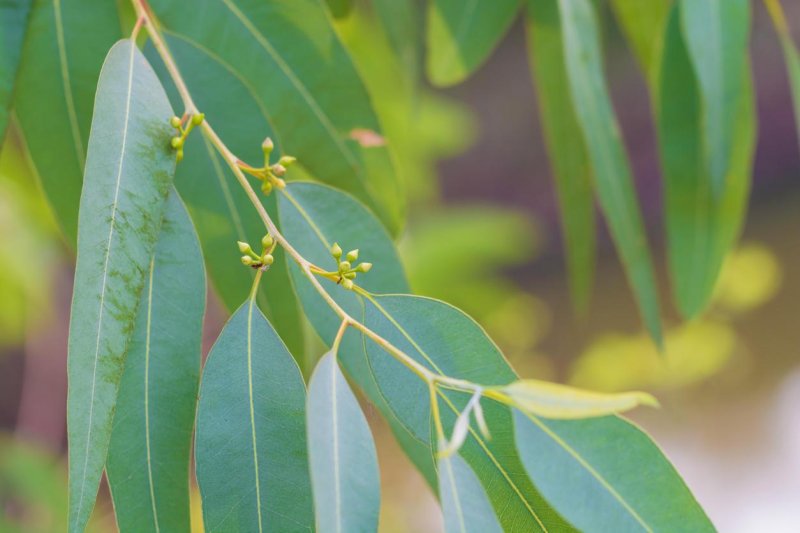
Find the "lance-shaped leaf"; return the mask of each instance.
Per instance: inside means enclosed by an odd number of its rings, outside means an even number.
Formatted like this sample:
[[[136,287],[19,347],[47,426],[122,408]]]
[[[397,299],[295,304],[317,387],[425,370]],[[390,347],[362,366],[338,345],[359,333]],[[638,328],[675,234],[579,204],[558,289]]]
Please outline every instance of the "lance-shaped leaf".
[[[700,104],[704,161],[709,171],[712,192],[717,198],[723,194],[730,169],[736,131],[736,125],[742,89],[742,74],[746,64],[750,17],[750,2],[746,0],[680,0],[681,29],[686,40],[686,48],[696,75]]]
[[[485,61],[497,45],[512,23],[519,8],[520,0],[432,0],[429,5],[427,25],[427,75],[431,82],[438,86],[450,86],[463,81]]]
[[[641,69],[651,87],[656,87],[658,82],[659,67],[663,42],[663,35],[672,0],[649,0],[645,2],[638,0],[612,0],[610,4],[618,23],[635,55]]]
[[[150,263],[120,386],[114,424],[106,467],[119,529],[123,532],[158,531],[190,531],[189,493],[189,466],[200,365],[202,328],[205,305],[205,277],[200,247],[188,214],[174,189],[168,199],[160,234],[153,258]]]
[[[798,138],[800,141],[800,53],[792,39],[785,17],[784,13],[779,0],[766,0],[765,2],[780,40],[792,92],[793,107],[798,134]]]
[[[645,433],[622,418],[614,416],[575,421],[544,420],[515,410],[514,421],[516,440],[526,470],[550,503],[577,528],[584,531],[638,532],[645,531],[677,531],[710,532],[716,530],[676,471]]]
[[[657,289],[643,221],[637,202],[630,164],[621,137],[603,74],[597,18],[590,0],[559,0],[564,43],[564,52],[571,95],[593,170],[596,192],[638,303],[646,327],[657,344],[662,343],[662,336]]]
[[[469,466],[458,454],[438,460],[439,488],[440,498],[444,520],[444,527],[445,533],[500,533],[502,530],[484,490],[475,474]]]
[[[524,412],[552,419],[578,419],[603,416],[625,412],[641,405],[658,406],[658,402],[651,395],[641,392],[631,392],[611,394],[587,391],[559,384],[530,379],[516,381],[503,387],[493,390],[507,398],[508,402]]]
[[[305,389],[298,365],[251,297],[231,317],[211,350],[202,375],[198,405],[195,451],[197,478],[201,493],[204,525],[207,531],[303,531],[312,529],[314,522],[305,429]]]
[[[386,146],[358,141],[358,132],[375,133],[369,137],[380,139],[381,128],[370,104],[370,99],[345,49],[337,37],[323,3],[316,0],[281,0],[266,3],[260,0],[202,0],[189,12],[182,0],[154,0],[149,3],[166,29],[203,48],[243,82],[268,115],[277,137],[286,152],[296,157],[315,178],[347,190],[375,208],[385,225],[396,233],[400,228],[404,214],[403,194]]]
[[[585,309],[592,286],[596,251],[593,194],[591,182],[591,167],[569,93],[569,86],[565,69],[561,29],[558,5],[551,0],[529,0],[527,24],[530,61],[536,84],[541,121],[557,189],[561,220],[566,246],[571,295],[577,310]]]
[[[725,189],[721,197],[712,193],[711,177],[703,155],[703,128],[700,93],[680,28],[680,4],[676,4],[670,17],[665,40],[659,91],[654,91],[658,117],[658,137],[664,173],[665,199],[669,262],[674,294],[679,309],[686,318],[694,317],[705,308],[713,292],[724,258],[735,243],[744,219],[751,180],[752,161],[755,144],[755,117],[749,65],[743,72],[742,90],[736,116],[733,153]]]
[[[405,69],[408,81],[413,84],[417,82],[420,76],[422,53],[422,13],[416,0],[373,0],[373,6],[379,19],[382,24],[391,45],[398,57],[400,63]]]
[[[67,415],[69,447],[70,532],[82,532],[93,507],[108,449],[118,389],[142,291],[160,229],[165,200],[172,184],[175,157],[169,143],[172,132],[169,122],[172,112],[166,95],[151,67],[132,41],[123,39],[109,51],[99,81],[80,208],[78,255],[71,312],[68,357],[69,390]]]
[[[330,352],[320,360],[310,380],[308,395],[307,416],[309,456],[316,517],[317,530],[322,532],[377,531],[380,502],[380,481],[375,447],[369,427],[358,403],[338,365],[335,354]]]
[[[61,226],[68,243],[75,248],[78,228],[78,211],[95,91],[105,54],[121,35],[116,2],[104,0],[90,0],[83,2],[68,2],[61,0],[42,0],[34,2],[25,41],[14,100],[14,108],[27,144],[27,148],[43,189]]]
[[[255,248],[266,230],[255,208],[213,145],[198,131],[189,136],[185,149],[186,156],[178,167],[175,180],[177,189],[185,200],[197,229],[212,284],[226,308],[232,312],[248,297],[254,273],[244,273],[238,258],[237,241],[249,242]],[[185,81],[191,88],[193,99],[231,150],[244,159],[255,163],[263,159],[260,140],[275,136],[267,115],[247,85],[214,56],[196,43],[167,32],[167,41],[171,52],[181,65]],[[304,344],[299,306],[291,286],[281,247],[273,253],[276,259],[267,282],[260,285],[257,302],[298,361],[302,362]],[[276,211],[273,197],[262,198],[266,208],[275,216]],[[171,91],[176,108],[180,102],[176,91]],[[162,80],[170,79],[164,68],[160,70]],[[253,178],[252,183],[257,191],[260,186]],[[274,153],[282,154],[281,146],[277,146]],[[148,52],[156,54],[151,47]]]
[[[9,109],[11,104],[23,42],[27,25],[27,19],[31,6],[32,0],[12,0],[0,4],[0,144],[2,144],[9,118]]]

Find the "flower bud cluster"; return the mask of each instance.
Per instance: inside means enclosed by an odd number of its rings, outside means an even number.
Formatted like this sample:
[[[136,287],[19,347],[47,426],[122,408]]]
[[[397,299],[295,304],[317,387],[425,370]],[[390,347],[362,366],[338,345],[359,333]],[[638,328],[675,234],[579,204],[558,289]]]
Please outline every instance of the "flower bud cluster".
[[[353,281],[356,277],[358,273],[367,273],[372,268],[372,264],[368,262],[362,262],[355,267],[351,266],[357,261],[359,254],[359,249],[352,250],[347,253],[344,260],[342,260],[343,251],[337,242],[330,249],[331,256],[337,261],[338,265],[337,272],[339,276],[339,282],[345,289],[352,289],[354,285]]]
[[[275,241],[271,235],[267,234],[261,240],[262,249],[261,254],[256,254],[253,250],[250,244],[242,241],[237,242],[240,253],[244,254],[241,258],[242,264],[256,269],[261,268],[266,269],[274,262],[274,258],[272,252],[275,246]]]

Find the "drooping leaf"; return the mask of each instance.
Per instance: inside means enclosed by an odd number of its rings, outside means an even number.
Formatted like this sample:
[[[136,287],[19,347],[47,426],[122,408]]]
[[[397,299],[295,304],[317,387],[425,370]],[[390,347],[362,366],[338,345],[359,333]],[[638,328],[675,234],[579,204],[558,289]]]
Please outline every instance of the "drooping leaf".
[[[205,278],[200,247],[188,214],[174,189],[169,197],[153,259],[149,266],[120,386],[106,468],[118,525],[121,532],[164,531],[190,531],[189,488],[189,467],[200,366],[202,327],[205,307]]]
[[[708,167],[712,192],[717,198],[724,193],[730,170],[736,132],[737,113],[743,89],[742,77],[746,62],[750,20],[750,3],[746,0],[680,0],[681,28],[686,41],[686,49],[696,76],[700,103],[699,112],[701,117],[704,163]]]
[[[78,211],[95,92],[101,67],[106,53],[121,35],[116,3],[105,0],[91,0],[84,2],[66,2],[59,0],[36,0],[33,5],[25,40],[14,99],[14,108],[42,187],[53,208],[68,243],[75,249],[79,216]]]
[[[471,468],[458,454],[438,460],[440,497],[444,521],[445,533],[500,533],[502,530],[484,490]]]
[[[314,521],[307,455],[305,423],[305,389],[299,368],[283,343],[251,298],[247,300],[229,320],[212,349],[202,375],[198,405],[195,451],[197,480],[201,491],[204,524],[207,531],[303,531],[312,529]]]
[[[613,394],[593,392],[553,383],[530,379],[516,381],[495,390],[507,398],[518,410],[534,415],[554,419],[578,419],[603,416],[625,412],[641,405],[658,406],[658,402],[651,395],[641,392],[630,392]]]
[[[108,449],[118,389],[142,291],[160,229],[165,200],[172,184],[175,156],[168,143],[172,133],[169,123],[172,112],[166,94],[145,58],[131,40],[122,40],[109,51],[99,80],[80,207],[79,228],[80,239],[71,312],[68,357],[69,394],[67,411],[70,477],[70,533],[83,531],[93,507]]]
[[[417,82],[420,76],[420,63],[422,59],[422,33],[421,28],[423,27],[422,12],[416,0],[373,0],[373,6],[382,24],[391,45],[398,56],[400,63],[405,69],[408,80],[413,84]]]
[[[307,419],[310,467],[315,506],[317,530],[321,532],[377,531],[380,502],[380,481],[375,447],[370,429],[358,403],[338,365],[335,354],[330,352],[320,360],[310,380],[307,407]]]
[[[571,96],[593,171],[595,186],[600,203],[637,300],[644,324],[655,341],[660,345],[662,336],[657,289],[643,221],[637,202],[630,164],[622,140],[603,74],[597,18],[590,0],[559,0],[559,4],[564,42],[564,51]]]
[[[519,9],[520,0],[432,0],[429,5],[427,23],[427,74],[430,81],[436,86],[447,86],[454,85],[464,80],[478,68],[489,56],[506,32],[513,21]]]
[[[584,531],[638,532],[643,531],[674,531],[711,532],[715,529],[679,475],[648,436],[635,426],[621,418],[614,416],[576,421],[545,420],[514,410],[514,421],[516,441],[526,470],[548,501],[577,528]]]
[[[0,146],[2,144],[9,118],[9,109],[11,104],[27,23],[28,16],[31,6],[32,0],[11,0],[0,4]]]
[[[680,12],[683,4],[676,4],[670,17],[665,40],[660,83],[656,99],[659,144],[664,171],[665,205],[670,270],[676,302],[681,313],[688,318],[696,316],[706,307],[712,294],[724,259],[736,241],[744,219],[750,186],[755,138],[755,115],[749,65],[742,73],[742,86],[734,123],[733,147],[726,184],[722,196],[713,195],[710,171],[703,156],[703,126],[701,94],[680,27]]]
[[[595,258],[595,231],[593,193],[591,184],[592,170],[569,92],[569,84],[564,64],[563,39],[558,8],[557,4],[551,0],[529,0],[527,12],[527,25],[530,61],[536,85],[541,121],[557,189],[561,221],[564,234],[571,293],[576,309],[583,310],[587,305],[593,281]]]
[[[765,0],[765,4],[769,12],[780,40],[792,92],[792,96],[794,113],[798,134],[798,138],[800,141],[800,53],[793,41],[779,0]]]
[[[254,274],[244,271],[238,259],[237,241],[250,242],[255,248],[266,230],[253,205],[221,157],[199,131],[189,136],[185,150],[185,156],[176,173],[176,186],[186,202],[198,232],[212,283],[226,308],[232,312],[247,298]],[[167,41],[171,52],[180,64],[184,78],[191,89],[194,100],[232,151],[245,160],[256,161],[263,156],[259,143],[265,138],[275,136],[266,114],[247,85],[214,56],[195,43],[167,32]],[[304,342],[299,306],[291,286],[282,248],[278,247],[273,254],[276,260],[265,283],[260,284],[257,302],[302,367]],[[262,197],[266,208],[275,216],[276,211],[274,199]],[[176,94],[173,101],[177,107],[179,100]],[[253,179],[253,186],[257,191],[259,186]],[[161,79],[169,79],[164,71]],[[275,153],[282,153],[279,144]]]
[[[350,59],[331,26],[325,6],[317,0],[280,0],[266,3],[260,0],[202,0],[190,11],[181,0],[156,0],[149,2],[165,29],[202,48],[241,81],[267,114],[273,129],[284,150],[298,159],[314,178],[347,190],[375,208],[381,219],[392,232],[398,232],[404,216],[404,197],[386,147],[379,141],[381,130],[367,94]],[[364,136],[379,142],[364,142]]]
[[[640,0],[612,0],[610,4],[619,25],[629,43],[648,82],[651,87],[657,86],[663,39],[663,35],[672,0],[648,0],[644,3]]]

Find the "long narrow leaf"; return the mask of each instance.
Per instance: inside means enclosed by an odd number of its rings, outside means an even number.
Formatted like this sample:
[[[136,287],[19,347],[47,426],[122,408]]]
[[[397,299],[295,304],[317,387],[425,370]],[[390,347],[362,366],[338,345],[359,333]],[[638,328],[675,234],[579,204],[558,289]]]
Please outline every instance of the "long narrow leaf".
[[[164,531],[190,531],[189,488],[189,466],[199,374],[203,316],[205,308],[205,278],[200,247],[189,217],[177,193],[173,190],[168,200],[158,241],[148,272],[120,386],[114,424],[106,467],[119,529],[123,532]]]
[[[780,40],[792,92],[793,107],[798,135],[798,140],[800,140],[800,54],[795,43],[793,41],[779,0],[764,0],[772,19]]]
[[[233,314],[214,345],[204,368],[199,394],[195,450],[197,478],[201,493],[204,525],[207,531],[303,531],[312,529],[314,522],[305,429],[305,389],[299,369],[288,350],[251,298]]]
[[[622,31],[625,35],[648,82],[651,87],[657,87],[663,35],[672,0],[612,0],[610,4]]]
[[[80,208],[78,254],[70,321],[68,368],[69,387],[68,412],[70,511],[70,533],[83,531],[93,507],[108,449],[118,389],[142,291],[160,228],[165,200],[172,184],[175,157],[169,143],[172,132],[169,122],[172,112],[166,95],[151,67],[132,41],[125,40],[115,44],[108,54],[99,82]]]
[[[657,289],[643,221],[637,202],[630,166],[603,75],[597,17],[589,0],[559,0],[564,42],[564,51],[572,100],[594,172],[595,185],[602,208],[637,300],[645,325],[657,344],[661,344],[662,338]]]
[[[440,497],[444,520],[444,527],[445,533],[500,533],[502,530],[484,490],[475,474],[469,466],[458,454],[438,460]]]
[[[376,451],[371,432],[357,400],[340,370],[334,353],[330,352],[320,360],[310,380],[308,396],[307,417],[309,456],[316,517],[317,530],[322,532],[377,531],[380,502],[380,483]]]
[[[26,32],[28,15],[32,4],[32,0],[12,0],[0,4],[0,144],[2,144],[9,118],[9,109],[11,104],[21,53],[23,41]]]
[[[557,189],[561,220],[566,247],[571,294],[577,310],[584,310],[588,302],[593,281],[596,249],[591,166],[569,93],[569,84],[565,70],[561,28],[558,5],[551,0],[529,0],[527,25],[529,44],[529,56],[536,84],[540,115]]]

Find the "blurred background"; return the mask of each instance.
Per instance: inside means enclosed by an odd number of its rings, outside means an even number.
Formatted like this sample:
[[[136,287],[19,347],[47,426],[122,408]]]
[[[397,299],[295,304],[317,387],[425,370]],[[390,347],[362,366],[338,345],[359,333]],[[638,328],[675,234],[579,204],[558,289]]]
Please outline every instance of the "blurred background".
[[[662,403],[661,410],[638,410],[632,415],[662,446],[719,529],[726,532],[797,531],[800,522],[800,372],[798,315],[800,308],[800,160],[788,82],[776,35],[760,3],[754,3],[751,49],[758,104],[759,135],[749,213],[739,248],[728,258],[709,312],[691,323],[682,323],[669,302],[658,156],[645,82],[609,11],[603,10],[607,74],[633,167],[657,265],[666,324],[666,354],[660,356],[644,331],[617,257],[600,218],[600,250],[591,302],[585,312],[577,314],[570,301],[555,195],[531,84],[522,23],[518,22],[486,64],[468,81],[449,91],[414,88],[403,81],[385,35],[369,14],[359,10],[337,24],[373,94],[388,140],[405,154],[397,163],[407,184],[411,207],[407,229],[400,243],[415,292],[453,302],[481,322],[522,375],[606,391],[641,389],[654,393]],[[43,199],[14,129],[0,157],[0,531],[62,531],[66,522],[66,345],[73,262]],[[374,409],[366,408],[377,438],[383,483],[382,532],[438,531],[441,526],[436,499],[399,449]],[[210,290],[205,335],[207,352],[226,316]],[[113,513],[107,495],[100,499],[93,523],[94,531],[114,531]],[[786,1],[787,19],[800,21],[800,4]]]

